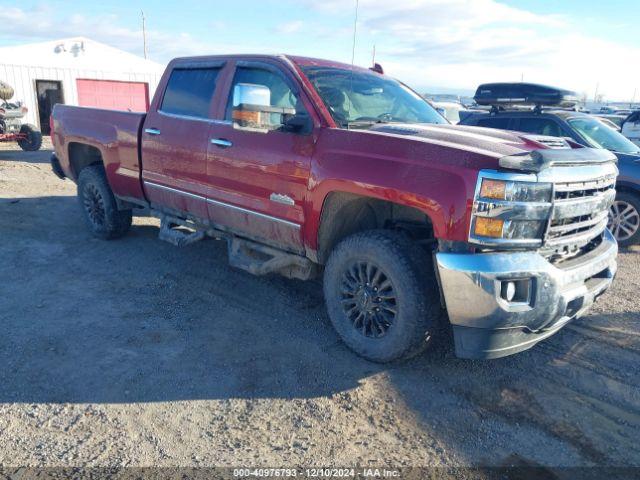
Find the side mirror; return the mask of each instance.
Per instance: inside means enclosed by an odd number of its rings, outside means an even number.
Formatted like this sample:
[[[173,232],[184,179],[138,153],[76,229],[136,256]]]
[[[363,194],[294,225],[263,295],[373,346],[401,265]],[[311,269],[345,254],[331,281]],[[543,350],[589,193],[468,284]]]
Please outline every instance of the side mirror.
[[[271,106],[271,93],[269,88],[263,85],[243,83],[240,83],[234,86],[232,115],[234,128],[251,131],[264,133],[282,128],[287,117],[295,117],[295,109],[291,108],[277,107]]]
[[[284,115],[283,124],[286,130],[291,132],[300,133],[309,133],[312,128],[312,123],[311,119],[307,113],[295,113],[292,115],[288,114]]]

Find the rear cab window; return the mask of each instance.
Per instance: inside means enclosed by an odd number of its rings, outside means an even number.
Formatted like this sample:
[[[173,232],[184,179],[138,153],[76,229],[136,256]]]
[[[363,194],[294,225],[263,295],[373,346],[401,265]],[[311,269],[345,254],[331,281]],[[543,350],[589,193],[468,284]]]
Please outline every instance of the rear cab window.
[[[172,72],[166,87],[160,108],[161,113],[207,119],[209,115],[211,104],[217,81],[221,68],[183,68],[177,67]]]
[[[537,135],[551,136],[556,137],[561,137],[565,135],[562,128],[558,123],[558,122],[551,118],[537,117],[523,117],[518,120],[517,130],[520,131]]]
[[[491,116],[492,117],[487,116],[486,118],[481,118],[477,120],[476,125],[480,127],[492,128],[497,129],[509,129],[511,119],[507,117]]]

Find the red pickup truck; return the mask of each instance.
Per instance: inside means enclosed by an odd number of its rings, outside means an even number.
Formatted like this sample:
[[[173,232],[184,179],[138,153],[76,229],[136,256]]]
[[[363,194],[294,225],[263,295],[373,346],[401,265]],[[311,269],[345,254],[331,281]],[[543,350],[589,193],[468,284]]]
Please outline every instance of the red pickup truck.
[[[495,358],[526,350],[584,313],[609,286],[616,271],[617,244],[606,228],[608,209],[615,195],[616,158],[607,151],[583,148],[560,139],[448,124],[427,102],[403,84],[377,71],[323,60],[288,56],[244,55],[174,59],[168,66],[146,115],[58,105],[52,114],[53,171],[76,182],[84,219],[94,235],[108,240],[126,234],[136,212],[150,212],[161,219],[160,237],[180,246],[208,237],[227,239],[231,264],[257,274],[278,273],[305,280],[321,274],[329,318],[346,344],[363,357],[382,362],[410,357],[427,347],[439,325],[451,324],[457,356],[468,358]]]

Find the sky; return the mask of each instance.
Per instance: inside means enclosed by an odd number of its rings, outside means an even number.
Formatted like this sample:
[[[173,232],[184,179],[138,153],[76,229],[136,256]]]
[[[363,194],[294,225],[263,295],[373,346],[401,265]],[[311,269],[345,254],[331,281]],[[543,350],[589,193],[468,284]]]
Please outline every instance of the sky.
[[[356,0],[263,0],[205,1],[183,0],[179,2],[103,0],[99,1],[0,1],[0,47],[77,36],[85,36],[142,56],[141,10],[145,12],[149,58],[163,64],[175,56],[228,53],[285,53],[326,58],[350,63],[353,51],[356,65],[371,66],[374,46],[377,60],[390,75],[402,80],[420,92],[443,93],[472,93],[479,83],[498,81],[523,81],[548,84],[577,91],[592,100],[596,92],[609,101],[627,101],[640,99],[640,2],[633,0],[358,0],[358,19],[355,23]],[[353,50],[354,23],[356,27],[356,42]]]

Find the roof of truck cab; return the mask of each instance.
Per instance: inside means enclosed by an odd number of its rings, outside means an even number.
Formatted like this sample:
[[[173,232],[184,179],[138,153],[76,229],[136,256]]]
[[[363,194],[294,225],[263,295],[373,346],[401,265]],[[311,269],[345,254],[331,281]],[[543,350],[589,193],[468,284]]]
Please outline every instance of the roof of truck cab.
[[[371,70],[367,68],[340,62],[330,60],[314,58],[310,57],[294,56],[286,55],[289,60],[302,67],[310,67],[312,66],[319,67],[336,68],[349,70],[353,68],[354,70],[359,71],[367,72],[371,73]]]
[[[370,72],[368,68],[348,64],[331,60],[300,56],[279,54],[230,54],[226,55],[211,55],[201,56],[179,57],[174,59],[173,62],[205,61],[209,60],[250,59],[268,59],[281,60],[286,59],[301,67],[311,66],[333,68],[348,69],[352,68],[357,71]]]

